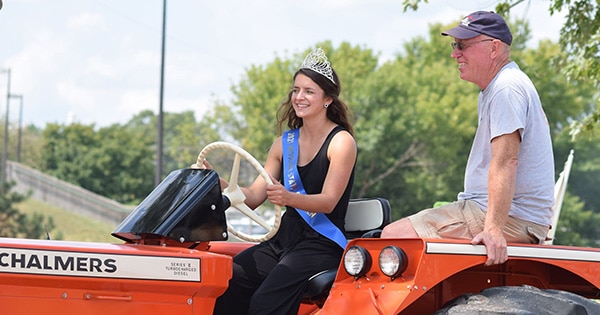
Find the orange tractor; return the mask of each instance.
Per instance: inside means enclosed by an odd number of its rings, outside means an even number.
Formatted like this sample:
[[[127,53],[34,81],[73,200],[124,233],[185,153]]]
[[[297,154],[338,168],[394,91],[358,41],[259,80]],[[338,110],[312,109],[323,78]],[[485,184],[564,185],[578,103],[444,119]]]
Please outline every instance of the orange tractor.
[[[245,206],[243,193],[237,184],[241,157],[249,161],[266,180],[271,180],[260,164],[244,150],[226,143],[218,142],[205,147],[192,167],[174,171],[114,230],[113,235],[125,242],[113,244],[42,240],[0,239],[0,313],[5,314],[112,314],[211,314],[216,298],[224,292],[232,275],[232,256],[257,242],[267,239],[277,232],[282,210],[276,207],[274,220],[267,220]],[[600,298],[600,249],[545,245],[509,244],[509,261],[501,265],[485,267],[485,247],[464,241],[424,239],[380,239],[377,232],[390,221],[390,204],[382,198],[352,200],[347,214],[346,227],[350,238],[338,270],[324,270],[309,279],[299,314],[600,314],[600,304],[594,300]],[[217,172],[200,167],[207,153],[220,147],[236,152],[229,187],[222,193]],[[246,234],[227,222],[225,211],[230,208],[236,209],[265,229],[265,234]],[[230,233],[247,242],[227,242]]]

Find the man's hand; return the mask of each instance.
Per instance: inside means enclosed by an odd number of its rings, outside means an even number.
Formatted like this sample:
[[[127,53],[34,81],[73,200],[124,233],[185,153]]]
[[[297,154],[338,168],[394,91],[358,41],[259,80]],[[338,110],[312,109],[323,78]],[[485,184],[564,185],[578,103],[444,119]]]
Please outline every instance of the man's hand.
[[[484,230],[473,238],[471,242],[473,245],[480,244],[484,244],[486,248],[487,254],[487,259],[485,263],[486,266],[501,264],[508,260],[507,248],[507,244],[506,240],[503,235],[501,230],[489,230],[491,231]]]

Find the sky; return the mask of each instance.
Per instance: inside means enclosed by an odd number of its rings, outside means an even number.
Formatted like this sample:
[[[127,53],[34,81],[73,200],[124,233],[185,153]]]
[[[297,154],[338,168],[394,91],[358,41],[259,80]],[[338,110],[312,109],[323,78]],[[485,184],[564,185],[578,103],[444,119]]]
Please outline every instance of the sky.
[[[3,0],[4,5],[0,13],[0,94],[0,116],[5,117],[8,82],[6,69],[10,69],[10,122],[18,122],[20,101],[17,95],[22,95],[22,124],[44,128],[47,123],[69,124],[75,122],[100,127],[125,123],[142,110],[159,111],[163,0]],[[498,0],[432,0],[421,4],[419,10],[403,12],[402,0],[313,0],[297,1],[275,0],[167,0],[163,111],[177,113],[193,109],[197,120],[217,101],[231,100],[231,87],[237,84],[247,69],[254,65],[265,65],[278,57],[288,58],[328,39],[336,46],[345,41],[371,49],[384,61],[401,52],[402,45],[418,36],[427,37],[430,23],[451,23],[476,10],[494,10]],[[530,23],[533,38],[528,44],[534,47],[540,39],[558,40],[559,31],[564,19],[564,14],[549,15],[549,0],[528,0],[518,5],[511,14],[515,17],[527,19]]]

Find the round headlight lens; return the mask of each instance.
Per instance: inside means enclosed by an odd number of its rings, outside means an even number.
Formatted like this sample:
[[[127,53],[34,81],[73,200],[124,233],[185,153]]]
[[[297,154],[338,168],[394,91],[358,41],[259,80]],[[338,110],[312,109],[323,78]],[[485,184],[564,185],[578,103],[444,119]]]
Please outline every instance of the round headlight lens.
[[[350,275],[356,278],[363,276],[367,273],[371,266],[372,259],[369,253],[365,248],[356,245],[348,248],[345,254],[343,259],[345,271]]]
[[[406,270],[408,262],[405,252],[401,249],[395,246],[390,245],[383,248],[379,256],[379,267],[383,274],[394,279],[400,275]]]

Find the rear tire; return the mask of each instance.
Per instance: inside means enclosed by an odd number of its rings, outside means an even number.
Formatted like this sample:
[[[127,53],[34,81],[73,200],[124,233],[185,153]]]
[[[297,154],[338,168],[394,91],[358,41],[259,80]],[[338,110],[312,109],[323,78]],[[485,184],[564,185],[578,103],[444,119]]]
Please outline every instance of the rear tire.
[[[477,294],[468,294],[460,296],[449,302],[441,309],[435,312],[434,315],[450,315],[459,314],[464,315],[487,314],[552,315],[556,314],[573,315],[589,315],[600,314],[600,304],[588,299],[570,292],[558,290],[543,290],[527,285],[515,286],[494,287],[486,289]]]

